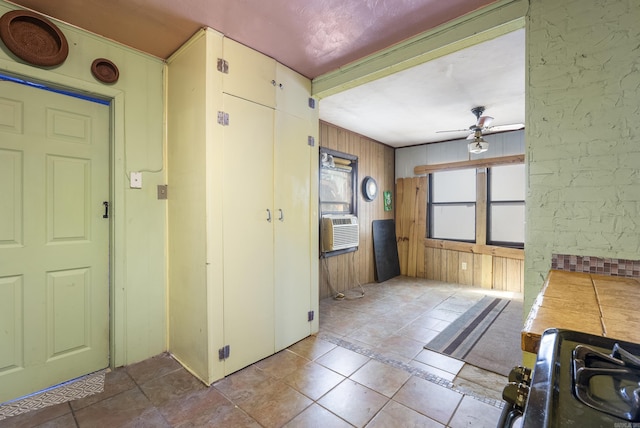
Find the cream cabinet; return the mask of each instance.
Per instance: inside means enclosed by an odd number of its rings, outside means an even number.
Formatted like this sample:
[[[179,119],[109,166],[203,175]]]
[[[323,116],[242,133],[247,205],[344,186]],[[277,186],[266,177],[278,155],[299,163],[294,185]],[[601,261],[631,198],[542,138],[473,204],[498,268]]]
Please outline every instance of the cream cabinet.
[[[223,38],[222,57],[216,61],[217,68],[223,77],[223,92],[270,107],[274,108],[276,100],[276,90],[278,86],[276,79],[276,61],[229,38]]]
[[[270,59],[208,29],[201,31],[169,59],[167,69],[168,80],[167,101],[169,204],[169,351],[186,367],[207,384],[278,351],[318,330],[317,215],[317,152],[318,114],[313,102],[309,103],[310,81]],[[272,84],[277,78],[282,84]]]

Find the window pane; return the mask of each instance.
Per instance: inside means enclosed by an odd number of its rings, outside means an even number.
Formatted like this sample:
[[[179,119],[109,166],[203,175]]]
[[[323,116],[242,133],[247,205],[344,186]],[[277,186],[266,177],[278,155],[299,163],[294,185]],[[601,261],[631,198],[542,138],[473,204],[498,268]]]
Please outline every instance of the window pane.
[[[435,172],[431,174],[432,185],[431,188],[432,192],[431,199],[432,202],[476,202],[476,169],[466,169],[462,170]]]
[[[525,169],[524,164],[517,164],[492,167],[490,171],[491,186],[490,191],[491,201],[504,201],[525,200]]]
[[[440,239],[466,240],[475,242],[475,204],[461,204],[459,205],[434,205],[432,211],[432,231],[431,238]]]
[[[351,167],[346,168],[337,163],[335,167],[321,167],[320,172],[320,208],[322,213],[341,213],[350,214],[354,213],[353,200],[353,172]]]
[[[525,207],[524,202],[515,202],[517,203],[492,204],[490,214],[491,218],[490,233],[490,238],[492,242],[503,242],[524,243]]]

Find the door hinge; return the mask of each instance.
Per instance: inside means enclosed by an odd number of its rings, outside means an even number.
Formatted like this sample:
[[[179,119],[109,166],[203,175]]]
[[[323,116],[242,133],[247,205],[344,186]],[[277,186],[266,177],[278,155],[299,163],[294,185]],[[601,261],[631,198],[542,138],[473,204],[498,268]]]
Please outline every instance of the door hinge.
[[[230,352],[230,346],[228,345],[225,346],[219,349],[219,360],[221,360],[221,361],[226,359],[229,358]]]
[[[218,111],[217,119],[217,123],[223,126],[228,126],[229,124],[229,114],[221,111]]]
[[[314,311],[309,311],[308,314],[308,322],[310,322],[314,320]]]
[[[312,147],[316,146],[315,145],[315,138],[312,136],[308,136],[307,144]]]
[[[228,74],[229,70],[229,65],[227,61],[221,58],[218,58],[217,61],[217,70],[222,73],[227,74]]]

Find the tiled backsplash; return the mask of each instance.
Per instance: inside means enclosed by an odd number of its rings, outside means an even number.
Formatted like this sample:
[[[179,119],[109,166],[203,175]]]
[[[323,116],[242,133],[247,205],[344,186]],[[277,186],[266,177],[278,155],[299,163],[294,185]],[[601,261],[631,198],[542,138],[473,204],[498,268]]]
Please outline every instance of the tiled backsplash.
[[[640,260],[631,260],[612,258],[553,254],[552,257],[552,269],[575,272],[580,272],[600,274],[604,275],[640,278]]]

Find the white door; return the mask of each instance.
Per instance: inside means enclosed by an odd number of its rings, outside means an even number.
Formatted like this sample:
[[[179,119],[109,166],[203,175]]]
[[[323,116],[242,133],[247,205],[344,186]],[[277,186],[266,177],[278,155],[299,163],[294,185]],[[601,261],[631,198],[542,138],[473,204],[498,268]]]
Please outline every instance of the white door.
[[[223,207],[224,289],[224,333],[225,345],[229,347],[229,357],[225,361],[225,376],[274,353],[274,321],[273,234],[275,215],[273,208],[273,109],[231,95],[223,94],[224,111],[229,114],[229,125],[224,127]]]
[[[109,107],[104,105],[7,81],[0,81],[0,403],[106,367],[109,360],[109,218],[102,218],[106,210],[102,203],[109,200]]]

